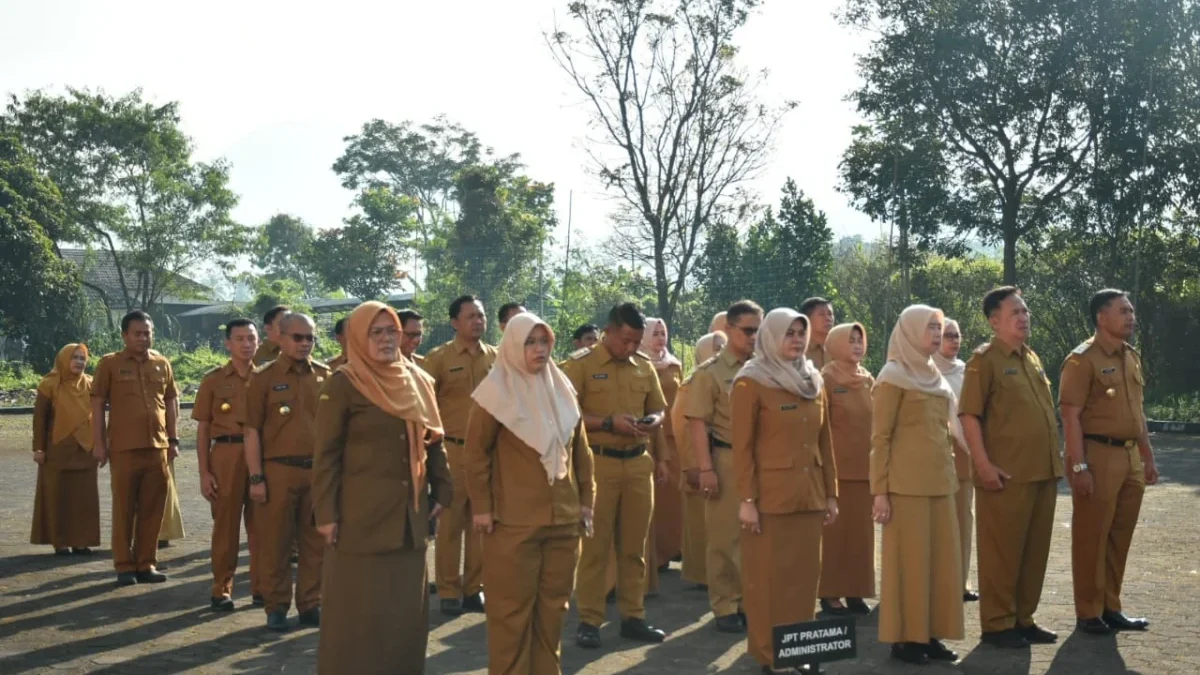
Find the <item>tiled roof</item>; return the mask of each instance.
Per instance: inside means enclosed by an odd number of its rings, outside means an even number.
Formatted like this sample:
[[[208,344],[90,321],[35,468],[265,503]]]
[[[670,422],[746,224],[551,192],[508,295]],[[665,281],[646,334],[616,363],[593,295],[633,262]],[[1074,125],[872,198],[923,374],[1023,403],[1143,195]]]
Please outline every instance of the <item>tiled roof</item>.
[[[112,252],[107,249],[69,249],[63,248],[61,252],[63,259],[74,264],[82,269],[84,280],[102,289],[111,302],[120,303],[123,296],[117,268]],[[180,289],[186,290],[185,296],[194,296],[186,299],[173,295],[164,295],[158,301],[163,304],[203,304],[195,301],[194,297],[210,298],[212,294],[211,289],[195,281],[177,274],[174,281]],[[124,270],[127,283],[132,283],[131,272],[127,266]],[[84,291],[94,299],[98,299],[96,292],[84,286]]]

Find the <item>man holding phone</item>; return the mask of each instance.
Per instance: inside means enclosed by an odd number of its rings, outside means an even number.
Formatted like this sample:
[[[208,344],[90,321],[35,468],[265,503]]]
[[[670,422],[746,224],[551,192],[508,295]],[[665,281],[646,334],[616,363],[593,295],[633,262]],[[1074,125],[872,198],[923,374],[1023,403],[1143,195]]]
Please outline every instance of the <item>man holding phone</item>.
[[[592,537],[584,539],[576,589],[580,620],[576,641],[583,648],[600,648],[599,629],[605,618],[606,571],[614,540],[617,554],[617,603],[621,618],[621,637],[655,644],[665,639],[665,633],[646,623],[644,601],[647,568],[645,550],[654,504],[653,480],[665,481],[668,473],[667,457],[657,455],[667,448],[661,426],[667,406],[656,371],[649,358],[637,352],[645,329],[645,317],[632,302],[613,307],[603,340],[593,347],[578,351],[561,367],[577,392],[594,458],[596,491]]]

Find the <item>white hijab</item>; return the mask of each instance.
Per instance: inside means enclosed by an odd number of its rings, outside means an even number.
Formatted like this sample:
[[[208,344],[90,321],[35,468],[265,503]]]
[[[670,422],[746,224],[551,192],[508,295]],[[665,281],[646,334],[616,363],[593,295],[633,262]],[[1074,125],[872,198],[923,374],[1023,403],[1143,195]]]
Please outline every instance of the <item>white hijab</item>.
[[[924,336],[930,321],[944,319],[941,310],[923,305],[914,305],[903,310],[889,339],[887,362],[877,377],[876,384],[888,383],[901,388],[943,397],[948,400],[950,429],[956,440],[966,447],[958,417],[957,396],[935,363],[932,356],[926,354],[923,347],[925,340]]]
[[[698,340],[695,346],[695,361],[696,365],[703,363],[717,354],[720,350],[716,348],[715,343],[719,337],[722,342],[722,350],[727,338],[725,332],[717,331],[705,335]]]
[[[652,345],[654,332],[660,324],[669,342],[669,332],[663,319],[647,317],[645,321],[645,328],[640,347],[641,351],[649,357],[656,369],[660,371],[673,366],[683,367],[681,363],[666,347],[660,350],[654,350]]]
[[[550,484],[567,476],[568,445],[581,416],[574,388],[564,373],[550,360],[540,372],[532,373],[526,367],[524,354],[525,342],[536,326],[544,326],[549,334],[553,348],[554,334],[549,325],[532,313],[526,312],[512,317],[502,336],[493,368],[472,394],[473,399],[516,436],[539,454]]]
[[[940,350],[933,355],[934,362],[951,387],[957,397],[961,397],[961,393],[965,375],[965,363],[959,358],[950,359],[943,356]],[[947,318],[944,323],[944,330],[952,324],[959,329],[958,322]]]
[[[752,379],[768,387],[781,389],[811,400],[820,396],[823,384],[822,375],[804,355],[806,351],[809,321],[805,316],[792,309],[781,308],[773,310],[766,315],[756,337],[755,354],[736,375],[735,381],[744,377]],[[806,327],[805,340],[799,361],[785,361],[781,355],[783,341],[787,330],[797,320],[803,321]]]

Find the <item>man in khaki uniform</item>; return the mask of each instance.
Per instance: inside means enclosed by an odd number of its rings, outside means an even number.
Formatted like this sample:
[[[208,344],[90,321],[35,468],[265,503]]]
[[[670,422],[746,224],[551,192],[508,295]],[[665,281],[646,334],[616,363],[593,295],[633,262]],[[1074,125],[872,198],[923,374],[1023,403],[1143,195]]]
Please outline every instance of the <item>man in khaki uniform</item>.
[[[699,470],[700,488],[706,499],[705,516],[707,535],[706,565],[708,592],[717,630],[728,633],[743,633],[746,629],[742,600],[739,508],[734,469],[732,443],[733,439],[730,394],[734,378],[753,353],[756,336],[763,317],[763,309],[751,301],[740,301],[730,306],[726,313],[727,344],[720,354],[698,366],[692,376],[683,411],[688,421],[688,432],[695,465]]]
[[[245,454],[243,426],[237,420],[244,415],[247,386],[253,367],[251,361],[258,346],[257,330],[250,319],[235,319],[227,322],[225,345],[231,357],[227,364],[208,373],[200,383],[191,417],[198,422],[197,439],[197,454],[202,495],[211,505],[213,524],[211,551],[213,578],[211,597],[212,608],[219,611],[233,611],[232,589],[237,566],[241,525],[244,519],[250,552],[250,573],[252,600],[257,607],[263,604],[263,596],[258,581],[257,557]]]
[[[92,384],[93,454],[102,468],[111,458],[112,510],[112,551],[119,585],[164,582],[167,576],[156,570],[157,542],[168,494],[168,459],[179,455],[179,441],[177,436],[178,394],[170,361],[150,348],[153,342],[153,322],[149,315],[137,309],[127,314],[120,321],[125,350],[103,356],[97,367]],[[110,418],[105,422],[105,404],[110,406]]]
[[[655,455],[667,447],[661,426],[667,406],[656,371],[649,358],[637,352],[645,329],[645,317],[635,305],[627,303],[612,308],[604,337],[595,347],[577,352],[561,367],[576,390],[593,455],[596,487],[593,536],[583,541],[576,592],[580,620],[576,641],[581,648],[600,648],[599,628],[605,619],[606,571],[615,541],[617,560],[617,603],[621,618],[620,636],[638,641],[656,643],[665,640],[665,633],[646,622],[644,600],[647,573],[645,551],[654,505],[654,480],[665,481],[668,475],[667,457]]]
[[[418,366],[424,368],[424,357],[416,353],[423,340],[423,316],[415,310],[406,309],[397,313],[403,327],[400,342],[400,351],[403,356]]]
[[[518,314],[527,312],[527,310],[521,303],[510,302],[502,305],[499,310],[497,316],[501,333],[505,331],[509,320],[514,316]]]
[[[466,486],[465,440],[474,389],[486,377],[496,358],[496,348],[480,341],[488,326],[483,304],[476,296],[466,295],[453,300],[449,309],[451,324],[455,331],[455,339],[430,351],[421,367],[434,379],[438,405],[445,431],[444,444],[454,487],[451,506],[442,513],[437,524],[435,555],[435,573],[441,613],[451,616],[459,615],[465,611],[484,612],[482,540],[471,528],[472,511]],[[460,562],[463,558],[464,536],[466,541],[464,569],[460,573]]]
[[[600,328],[593,324],[585,324],[575,329],[572,335],[573,346],[575,350],[585,349],[593,346],[599,342]]]
[[[1136,319],[1133,305],[1124,292],[1108,288],[1093,295],[1089,309],[1096,331],[1094,337],[1079,345],[1065,360],[1061,373],[1059,396],[1072,491],[1072,572],[1078,629],[1091,634],[1107,634],[1115,630],[1145,630],[1150,623],[1145,619],[1127,617],[1122,611],[1120,595],[1126,563],[1146,485],[1153,485],[1159,480],[1143,409],[1144,378],[1139,355],[1127,342],[1134,334]]]
[[[280,305],[272,308],[264,314],[263,323],[265,338],[260,344],[254,356],[254,366],[261,366],[275,359],[280,354],[280,333],[278,327],[278,319],[290,312],[288,307]]]
[[[330,360],[327,364],[331,370],[335,371],[341,366],[346,364],[347,360],[347,355],[345,338],[344,333],[346,319],[342,318],[335,323],[334,330],[335,339],[338,343],[341,349],[341,353],[336,357]]]
[[[804,301],[798,310],[809,319],[811,334],[806,356],[818,370],[822,369],[827,361],[825,343],[829,333],[836,325],[834,310],[831,301],[821,297],[812,297]]]
[[[1063,476],[1057,423],[1049,381],[1038,357],[1026,344],[1030,331],[1030,313],[1018,289],[1007,285],[985,295],[983,309],[995,334],[991,342],[976,349],[966,366],[959,412],[975,471],[975,504],[982,642],[1009,649],[1056,642],[1057,635],[1036,625],[1034,617],[1042,591],[1053,530],[1057,480]]]
[[[249,381],[243,418],[245,451],[258,547],[260,583],[264,592],[268,629],[276,631],[288,631],[287,614],[294,594],[289,556],[297,539],[299,553],[295,600],[301,625],[316,626],[320,624],[320,599],[321,565],[324,542],[315,525],[310,487],[315,438],[315,421],[318,393],[331,373],[327,366],[309,358],[315,342],[315,323],[305,314],[291,313],[277,319],[281,352],[277,358],[254,372]]]

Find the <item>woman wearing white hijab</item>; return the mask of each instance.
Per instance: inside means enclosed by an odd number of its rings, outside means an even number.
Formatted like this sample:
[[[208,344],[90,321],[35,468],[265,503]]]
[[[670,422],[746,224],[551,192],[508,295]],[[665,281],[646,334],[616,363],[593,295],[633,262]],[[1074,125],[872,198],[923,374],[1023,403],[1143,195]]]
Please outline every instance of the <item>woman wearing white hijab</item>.
[[[931,307],[915,305],[903,310],[889,340],[888,361],[879,374],[873,397],[873,429],[870,460],[871,491],[874,496],[873,518],[882,525],[881,594],[879,609],[879,641],[891,644],[892,657],[909,663],[925,663],[931,660],[956,661],[958,655],[941,644],[941,639],[961,640],[964,632],[960,543],[954,496],[958,487],[953,458],[953,438],[958,437],[956,396],[932,359],[942,342],[943,312]]]
[[[979,601],[979,595],[968,588],[968,582],[974,521],[973,506],[973,467],[969,449],[955,442],[954,453],[955,468],[959,486],[956,495],[956,509],[959,526],[962,557],[963,589],[963,602]],[[962,342],[961,329],[957,321],[946,318],[943,330],[942,345],[932,358],[957,398],[961,398],[965,372],[965,364],[958,356]]]
[[[670,561],[681,554],[683,531],[682,495],[677,484],[669,481],[654,484],[654,512],[647,547],[647,592],[657,592],[659,570],[669,565]],[[663,430],[667,448],[659,456],[666,456],[671,476],[679,474],[679,465],[674,428],[670,422],[672,409],[682,380],[682,363],[668,350],[669,336],[667,325],[662,319],[647,316],[640,351],[649,357],[657,372],[667,406]]]
[[[506,326],[492,370],[474,391],[466,441],[467,490],[472,503],[478,505],[473,520],[475,530],[484,536],[484,585],[489,589],[486,607],[490,672],[511,675],[541,675],[561,672],[561,639],[563,624],[574,585],[582,535],[590,532],[594,499],[593,462],[573,385],[550,359],[555,339],[552,329],[536,315],[527,312],[514,316]]]
[[[821,375],[805,357],[808,338],[808,319],[793,309],[776,309],[767,314],[757,335],[754,355],[736,376],[731,395],[734,461],[740,504],[743,600],[746,616],[748,651],[765,673],[796,672],[773,668],[772,627],[813,619],[821,569],[820,552],[823,527],[837,520],[837,474],[832,447],[828,405]]]

